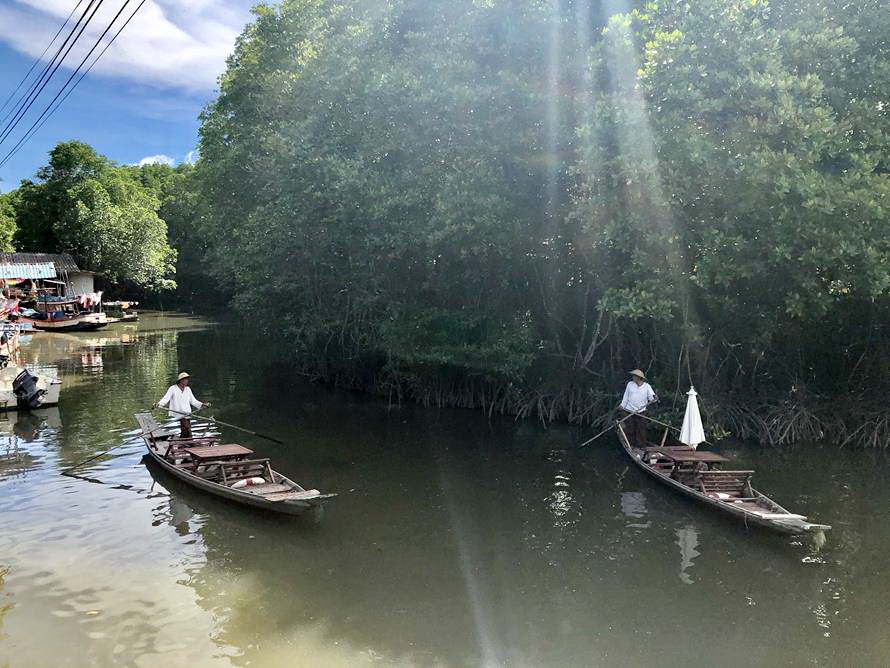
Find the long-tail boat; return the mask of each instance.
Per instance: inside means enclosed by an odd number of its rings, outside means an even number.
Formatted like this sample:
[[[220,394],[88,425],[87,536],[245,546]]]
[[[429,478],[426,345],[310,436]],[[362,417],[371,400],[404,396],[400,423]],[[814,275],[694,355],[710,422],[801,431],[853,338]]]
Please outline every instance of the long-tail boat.
[[[829,525],[811,522],[803,515],[792,513],[753,487],[751,482],[754,470],[723,470],[719,467],[728,459],[714,452],[699,450],[686,445],[671,437],[667,430],[660,444],[646,443],[644,448],[631,443],[620,421],[616,429],[621,446],[636,465],[658,481],[679,492],[714,509],[725,512],[749,525],[754,525],[789,534],[820,533],[831,529]]]
[[[22,310],[16,317],[16,323],[26,323],[40,331],[60,331],[64,332],[93,331],[109,325],[107,315],[93,306],[84,306],[82,298],[56,298],[37,302],[37,310]]]
[[[325,502],[337,494],[324,494],[315,489],[306,489],[272,468],[268,458],[250,458],[254,451],[239,444],[222,444],[219,435],[200,434],[187,439],[177,435],[178,430],[162,427],[150,413],[140,413],[135,416],[141,430],[141,435],[152,459],[173,476],[205,492],[242,504],[275,512],[293,515],[310,513],[318,517]]]

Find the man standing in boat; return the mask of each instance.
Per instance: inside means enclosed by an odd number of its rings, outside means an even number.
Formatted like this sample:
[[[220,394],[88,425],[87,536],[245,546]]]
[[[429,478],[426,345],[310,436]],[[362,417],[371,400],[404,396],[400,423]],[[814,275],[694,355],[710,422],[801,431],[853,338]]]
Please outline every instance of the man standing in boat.
[[[189,385],[190,379],[190,373],[182,372],[178,375],[176,384],[170,386],[161,400],[156,405],[160,407],[169,407],[171,416],[180,418],[181,438],[191,438],[192,434],[190,421],[187,416],[191,414],[193,408],[197,410],[205,406],[210,406],[210,402],[201,402],[195,398]]]
[[[646,382],[644,373],[638,368],[630,372],[631,378],[627,385],[622,399],[619,405],[620,409],[633,414],[623,422],[624,430],[631,445],[638,448],[643,448],[647,446],[647,428],[646,419],[639,414],[644,412],[649,404],[657,400],[657,396],[650,384]]]

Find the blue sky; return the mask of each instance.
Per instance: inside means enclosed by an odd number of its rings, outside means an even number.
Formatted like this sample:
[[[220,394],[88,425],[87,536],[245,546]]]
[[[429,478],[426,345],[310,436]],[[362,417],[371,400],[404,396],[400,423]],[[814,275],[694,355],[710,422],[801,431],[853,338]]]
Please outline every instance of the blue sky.
[[[37,168],[46,163],[48,151],[61,140],[78,139],[93,145],[99,152],[120,163],[138,163],[146,159],[177,163],[187,160],[196,145],[199,111],[215,97],[216,79],[225,67],[225,58],[231,53],[235,39],[251,19],[250,8],[256,0],[149,0],[65,103],[0,171],[0,192],[16,188],[22,178],[32,178]],[[1,106],[75,6],[78,0],[0,0],[0,102]],[[64,63],[76,67],[125,0],[106,0]],[[62,66],[17,131],[0,145],[1,159],[37,117],[72,72]],[[139,3],[133,0],[123,16]]]

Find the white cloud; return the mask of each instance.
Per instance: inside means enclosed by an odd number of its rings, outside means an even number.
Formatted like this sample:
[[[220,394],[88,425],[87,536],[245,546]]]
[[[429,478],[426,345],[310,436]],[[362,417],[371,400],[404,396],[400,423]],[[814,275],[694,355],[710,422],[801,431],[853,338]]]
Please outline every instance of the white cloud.
[[[171,166],[175,164],[174,158],[163,154],[158,154],[156,155],[147,156],[138,161],[137,166],[141,167],[147,164],[165,164]]]
[[[217,76],[225,69],[225,59],[231,53],[236,38],[250,18],[249,9],[254,0],[148,0],[91,72],[122,77],[141,83],[204,92],[214,89]],[[0,41],[33,58],[38,56],[71,10],[74,0],[16,0],[0,3]],[[103,4],[65,61],[65,66],[75,67],[85,55],[122,5],[122,0]],[[138,3],[131,2],[118,21],[105,37],[105,43],[112,37],[123,20]],[[54,53],[76,19],[76,14],[57,43],[47,54],[47,59]]]
[[[196,149],[188,152],[184,157],[183,162],[187,164],[195,164],[199,157],[199,151]]]

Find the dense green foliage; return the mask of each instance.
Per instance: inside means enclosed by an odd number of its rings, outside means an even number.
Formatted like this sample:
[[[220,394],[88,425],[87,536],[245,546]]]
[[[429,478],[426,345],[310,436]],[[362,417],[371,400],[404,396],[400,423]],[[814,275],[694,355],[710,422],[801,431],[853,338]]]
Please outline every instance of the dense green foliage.
[[[715,2],[653,4],[632,16],[612,19],[594,59],[594,76],[613,75],[608,94],[582,129],[587,151],[580,166],[586,185],[579,203],[577,224],[601,263],[621,269],[603,288],[607,311],[620,316],[642,315],[658,322],[662,340],[694,347],[692,358],[705,378],[720,369],[722,383],[752,387],[801,385],[817,391],[853,392],[881,379],[881,370],[849,378],[859,357],[876,352],[874,325],[886,320],[886,296],[890,284],[887,206],[890,202],[890,140],[884,96],[890,81],[886,47],[890,41],[890,19],[882,4]],[[638,44],[641,55],[635,77],[629,76]]]
[[[529,279],[540,264],[541,242],[555,222],[558,202],[548,200],[548,178],[558,170],[547,157],[548,130],[542,122],[548,106],[546,41],[529,39],[530,34],[547,32],[551,17],[543,4],[511,3],[489,6],[452,1],[415,3],[286,2],[280,9],[259,9],[257,22],[242,37],[221,84],[221,95],[204,116],[198,177],[203,207],[200,229],[211,240],[210,263],[220,279],[233,281],[240,309],[284,331],[293,354],[348,374],[358,369],[384,370],[388,380],[413,382],[420,393],[442,380],[460,384],[473,379],[523,382],[538,356],[536,313],[529,310],[539,286]]]
[[[8,252],[13,250],[12,240],[16,230],[16,220],[15,193],[11,193],[6,195],[0,194],[0,252]]]
[[[592,398],[613,391],[627,367],[643,366],[670,390],[692,382],[718,395],[763,399],[856,393],[884,382],[890,272],[889,191],[890,19],[882,2],[723,0],[649,4],[609,18],[594,2],[553,3],[512,0],[287,0],[277,7],[262,7],[239,40],[215,101],[203,115],[200,162],[190,180],[195,195],[186,206],[212,273],[233,288],[236,308],[282,335],[291,356],[324,376],[435,401],[578,419],[591,417]]]
[[[17,250],[32,252],[57,252],[72,253],[81,268],[94,271],[114,285],[123,283],[151,289],[167,289],[175,287],[172,275],[176,254],[167,241],[167,224],[158,215],[165,180],[155,175],[159,166],[153,165],[137,168],[117,166],[80,141],[62,142],[51,151],[49,163],[38,171],[37,182],[23,181],[19,189],[8,195],[10,218],[14,221],[14,243]],[[163,167],[171,175],[164,175],[168,182],[177,175],[170,167]],[[4,230],[12,225],[4,225],[3,212],[0,208],[0,226]]]

